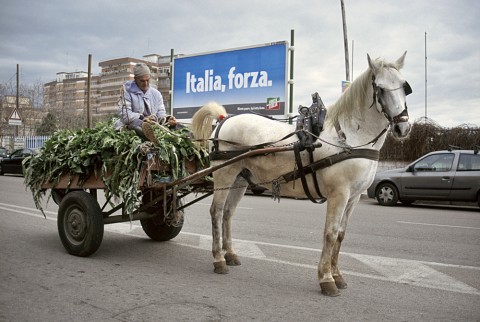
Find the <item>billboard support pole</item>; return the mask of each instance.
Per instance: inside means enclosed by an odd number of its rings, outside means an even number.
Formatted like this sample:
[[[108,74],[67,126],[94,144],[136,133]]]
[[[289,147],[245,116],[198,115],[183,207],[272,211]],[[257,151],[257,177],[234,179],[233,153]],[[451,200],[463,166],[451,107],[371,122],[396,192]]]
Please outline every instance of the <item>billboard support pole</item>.
[[[169,79],[170,83],[169,96],[169,103],[170,115],[173,115],[173,105],[172,107],[173,101],[173,81],[172,83],[173,77],[173,64],[174,54],[174,50],[172,47],[170,55],[170,70]]]
[[[289,87],[289,99],[288,116],[289,118],[293,116],[293,94],[294,74],[294,49],[295,51],[294,42],[294,31],[292,28],[291,33],[291,38],[289,50],[290,54],[290,76],[288,81]],[[289,123],[293,123],[291,119],[289,119]]]

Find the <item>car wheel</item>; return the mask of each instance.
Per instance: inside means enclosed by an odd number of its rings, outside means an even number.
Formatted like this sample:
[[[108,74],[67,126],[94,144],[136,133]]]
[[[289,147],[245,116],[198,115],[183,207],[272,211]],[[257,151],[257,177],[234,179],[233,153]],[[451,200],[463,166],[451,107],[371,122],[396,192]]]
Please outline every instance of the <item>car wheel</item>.
[[[2,167],[0,164],[0,175],[4,175],[4,172]]]
[[[383,206],[393,206],[397,204],[399,198],[397,189],[394,184],[388,183],[382,183],[377,187],[376,192],[376,198],[378,203]]]

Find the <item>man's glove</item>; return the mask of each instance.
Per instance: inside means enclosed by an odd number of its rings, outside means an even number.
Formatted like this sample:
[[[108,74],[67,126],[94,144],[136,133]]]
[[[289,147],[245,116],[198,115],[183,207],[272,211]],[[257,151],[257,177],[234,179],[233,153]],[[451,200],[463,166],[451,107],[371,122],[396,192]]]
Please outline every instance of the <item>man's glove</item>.
[[[154,122],[158,122],[158,120],[156,116],[154,115],[150,115],[148,116],[143,119],[145,123],[146,122],[152,123]]]

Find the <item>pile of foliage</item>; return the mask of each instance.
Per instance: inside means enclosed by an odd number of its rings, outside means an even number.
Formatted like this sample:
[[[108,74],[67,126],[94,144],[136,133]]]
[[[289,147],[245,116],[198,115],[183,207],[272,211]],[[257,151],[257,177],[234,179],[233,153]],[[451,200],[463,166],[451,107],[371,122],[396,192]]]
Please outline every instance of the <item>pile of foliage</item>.
[[[142,161],[146,160],[147,154],[155,153],[161,161],[170,165],[171,171],[170,176],[174,180],[185,175],[183,160],[195,158],[204,166],[208,161],[208,155],[206,150],[197,147],[190,138],[190,133],[188,129],[184,128],[174,131],[161,127],[155,128],[155,134],[160,143],[156,146],[152,142],[144,141],[132,130],[119,131],[114,129],[112,121],[99,124],[94,129],[83,129],[76,131],[66,130],[58,131],[47,141],[37,154],[25,159],[24,164],[25,184],[31,189],[36,208],[41,209],[41,201],[46,191],[42,187],[43,183],[51,182],[55,185],[63,175],[69,175],[71,180],[76,174],[81,180],[85,180],[91,176],[100,177],[105,185],[106,198],[113,196],[122,199],[126,211],[130,214],[138,207],[141,201],[141,193],[138,189]]]

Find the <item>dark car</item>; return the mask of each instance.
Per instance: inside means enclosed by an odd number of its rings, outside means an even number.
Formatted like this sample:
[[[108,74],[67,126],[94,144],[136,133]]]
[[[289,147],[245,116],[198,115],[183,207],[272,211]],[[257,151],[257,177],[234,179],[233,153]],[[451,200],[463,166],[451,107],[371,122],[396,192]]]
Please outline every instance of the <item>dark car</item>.
[[[17,174],[23,174],[22,161],[28,156],[36,153],[33,149],[24,148],[20,149],[14,151],[10,156],[2,158],[0,161],[0,176],[6,173]]]
[[[367,191],[368,197],[376,199],[380,205],[393,206],[399,201],[405,204],[410,204],[417,200],[463,201],[470,202],[477,202],[480,207],[480,156],[477,150],[446,150],[429,153],[408,165],[404,168],[389,170],[377,173],[372,184]]]

